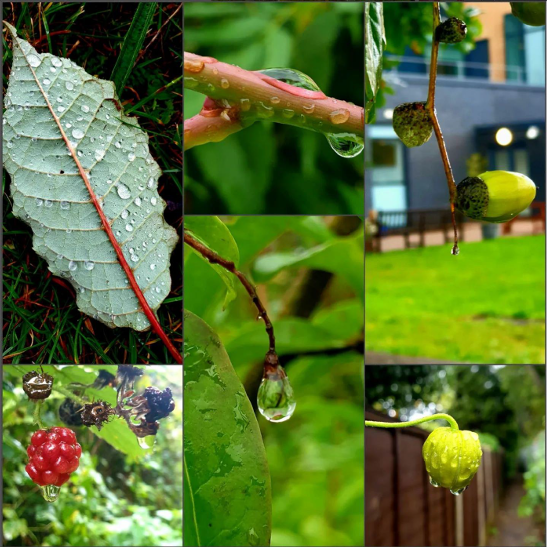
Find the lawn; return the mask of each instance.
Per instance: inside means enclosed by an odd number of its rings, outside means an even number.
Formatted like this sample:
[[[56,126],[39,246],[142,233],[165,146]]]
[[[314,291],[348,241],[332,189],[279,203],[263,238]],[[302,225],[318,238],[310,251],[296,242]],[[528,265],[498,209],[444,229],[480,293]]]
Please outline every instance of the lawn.
[[[392,354],[477,363],[534,364],[545,364],[545,236],[516,237],[460,244],[461,255],[455,257],[450,254],[450,245],[377,254],[367,254],[365,262],[365,305],[366,311],[365,338],[366,350],[387,352]]]

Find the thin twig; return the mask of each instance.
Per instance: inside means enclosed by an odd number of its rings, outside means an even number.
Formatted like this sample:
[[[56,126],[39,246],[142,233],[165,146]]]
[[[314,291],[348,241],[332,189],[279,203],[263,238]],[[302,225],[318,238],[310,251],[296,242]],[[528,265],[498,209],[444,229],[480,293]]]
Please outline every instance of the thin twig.
[[[266,309],[260,299],[253,285],[247,279],[242,272],[238,270],[233,262],[225,259],[198,241],[185,231],[184,234],[184,242],[198,252],[212,264],[216,264],[222,267],[237,277],[244,287],[258,311],[260,319],[264,321],[266,331],[269,338],[269,354],[275,354],[275,339],[273,326],[270,320]]]
[[[440,22],[440,11],[439,2],[433,2],[433,35],[430,68],[427,107],[429,111],[430,117],[438,144],[447,180],[449,192],[451,213],[454,232],[454,245],[452,251],[453,254],[458,254],[458,236],[455,215],[455,210],[456,186],[446,147],[440,125],[436,114],[435,105],[435,98],[437,66],[439,43],[436,37],[436,30]]]

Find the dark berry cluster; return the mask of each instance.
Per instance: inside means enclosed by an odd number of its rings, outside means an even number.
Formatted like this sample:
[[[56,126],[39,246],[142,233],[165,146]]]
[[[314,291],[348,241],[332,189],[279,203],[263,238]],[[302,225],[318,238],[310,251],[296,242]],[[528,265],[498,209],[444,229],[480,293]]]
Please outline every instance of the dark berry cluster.
[[[154,387],[147,387],[143,394],[147,400],[150,411],[145,416],[147,422],[152,422],[165,417],[173,411],[175,407],[175,404],[173,400],[171,390],[168,388],[162,391]]]
[[[59,427],[54,427],[48,430],[38,430],[32,435],[31,444],[26,451],[30,459],[25,469],[32,480],[40,486],[51,485],[60,487],[69,480],[70,474],[78,468],[82,450],[73,431],[67,428]]]

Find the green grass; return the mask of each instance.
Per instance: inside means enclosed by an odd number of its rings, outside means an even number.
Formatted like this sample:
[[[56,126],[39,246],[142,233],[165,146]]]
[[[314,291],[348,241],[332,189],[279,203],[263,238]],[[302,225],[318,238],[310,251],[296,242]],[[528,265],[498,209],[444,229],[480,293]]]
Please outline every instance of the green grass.
[[[454,257],[450,254],[450,245],[378,254],[367,254],[365,267],[366,279],[365,303],[366,313],[365,338],[367,351],[380,351],[393,354],[478,363],[533,364],[545,364],[545,236],[531,236],[516,238],[506,238],[473,243],[462,243],[460,256]]]
[[[133,33],[128,33],[136,13],[142,15],[138,3],[4,3],[3,19],[14,25],[21,37],[27,40],[41,53],[49,52],[55,55],[69,58],[91,74],[104,79],[115,78],[121,90],[120,100],[126,113],[136,117],[150,138],[150,151],[163,171],[157,189],[168,205],[164,214],[167,222],[182,232],[182,91],[180,82],[182,71],[182,10],[180,4],[160,4],[154,7],[152,16],[135,21]],[[111,363],[172,363],[173,359],[157,335],[152,332],[139,333],[128,329],[111,329],[79,312],[76,306],[74,289],[65,281],[50,274],[46,264],[32,249],[32,233],[27,225],[13,216],[8,174],[3,174],[3,336],[3,363]],[[171,257],[172,291],[159,309],[158,316],[163,329],[179,349],[182,342],[182,246],[179,242]],[[3,33],[3,86],[6,91],[11,63],[11,40]],[[147,33],[143,28],[151,19]],[[151,12],[154,4],[145,7]]]

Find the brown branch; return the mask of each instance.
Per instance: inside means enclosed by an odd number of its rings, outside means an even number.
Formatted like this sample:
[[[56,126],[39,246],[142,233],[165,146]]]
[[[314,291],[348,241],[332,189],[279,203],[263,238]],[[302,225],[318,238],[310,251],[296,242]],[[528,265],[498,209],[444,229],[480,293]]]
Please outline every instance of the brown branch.
[[[190,235],[187,231],[184,231],[184,242],[204,257],[212,264],[216,264],[222,267],[237,277],[244,287],[258,311],[259,315],[258,317],[264,321],[265,327],[269,340],[269,349],[266,358],[265,365],[268,364],[269,356],[277,361],[277,357],[275,347],[275,339],[273,326],[270,320],[266,309],[260,299],[253,285],[247,279],[242,272],[238,270],[233,262],[225,259],[210,249]]]
[[[433,34],[428,91],[427,106],[437,141],[447,181],[449,192],[452,221],[454,233],[454,244],[452,250],[452,254],[459,255],[457,225],[456,223],[455,212],[456,186],[446,147],[440,125],[437,116],[435,108],[435,99],[437,66],[439,43],[437,37],[436,30],[440,22],[440,11],[439,2],[433,2]]]
[[[319,91],[310,91],[278,81],[263,74],[246,70],[211,58],[184,52],[184,80],[185,88],[199,92],[216,101],[220,107],[217,115],[242,125],[237,130],[248,126],[258,120],[265,120],[299,127],[327,134],[347,134],[359,139],[364,137],[364,109],[347,102],[328,97]],[[195,137],[184,144],[186,149],[205,142],[214,142],[212,127],[209,140]],[[224,133],[228,124],[219,124],[218,142],[234,131]]]
[[[184,126],[184,149],[187,150],[195,146],[213,142],[219,142],[231,134],[244,128],[237,119],[232,119],[228,117],[219,116],[213,117],[206,117],[199,114],[185,121]]]

